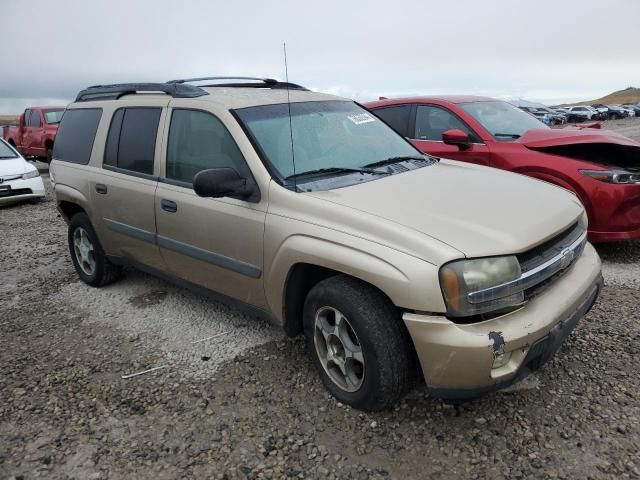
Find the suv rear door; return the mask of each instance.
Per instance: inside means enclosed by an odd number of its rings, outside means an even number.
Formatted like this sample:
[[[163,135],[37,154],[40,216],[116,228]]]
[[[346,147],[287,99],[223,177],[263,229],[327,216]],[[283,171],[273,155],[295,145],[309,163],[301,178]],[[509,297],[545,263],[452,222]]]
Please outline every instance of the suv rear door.
[[[158,185],[156,200],[157,241],[163,258],[171,274],[190,282],[259,307],[265,307],[266,303],[262,281],[264,228],[267,202],[265,198],[256,203],[229,198],[203,198],[196,195],[192,187],[194,174],[206,169],[231,166],[244,176],[252,176],[244,156],[230,132],[220,118],[209,111],[210,103],[202,103],[203,110],[198,110],[198,103],[192,100],[174,99],[165,134],[167,144],[164,173]],[[230,112],[218,112],[227,117],[233,122]]]
[[[163,128],[168,100],[161,98],[138,101],[135,106],[118,105],[112,115],[104,147],[103,168],[99,176],[94,177],[95,181],[91,188],[97,219],[100,224],[100,240],[106,253],[133,260],[156,269],[164,269],[164,264],[155,241],[156,232],[154,202],[160,165],[159,159],[162,151],[162,135],[157,134]]]

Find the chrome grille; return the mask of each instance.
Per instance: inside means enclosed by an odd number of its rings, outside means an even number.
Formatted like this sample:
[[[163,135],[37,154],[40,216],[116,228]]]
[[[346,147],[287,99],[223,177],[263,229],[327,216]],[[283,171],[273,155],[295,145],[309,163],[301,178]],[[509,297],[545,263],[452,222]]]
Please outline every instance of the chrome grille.
[[[573,264],[582,253],[587,240],[587,233],[581,225],[576,223],[550,240],[522,254],[517,255],[520,262],[522,274],[519,278],[493,287],[468,293],[468,299],[469,303],[479,303],[498,299],[524,291],[525,299],[529,299],[538,294],[545,288],[549,286]]]

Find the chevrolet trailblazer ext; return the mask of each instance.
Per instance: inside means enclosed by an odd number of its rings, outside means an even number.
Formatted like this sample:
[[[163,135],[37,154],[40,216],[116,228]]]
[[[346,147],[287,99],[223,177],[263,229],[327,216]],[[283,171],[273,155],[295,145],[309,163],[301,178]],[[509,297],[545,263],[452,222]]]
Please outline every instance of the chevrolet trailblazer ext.
[[[595,301],[602,286],[599,257],[586,239],[586,215],[577,197],[563,189],[513,173],[423,155],[378,118],[351,101],[268,79],[224,79],[214,77],[152,84],[128,84],[92,87],[80,92],[63,117],[53,153],[52,171],[58,208],[68,224],[68,242],[73,263],[81,280],[97,288],[116,280],[122,265],[131,265],[202,292],[241,303],[281,324],[289,335],[305,333],[310,354],[326,388],[342,402],[364,410],[379,410],[394,403],[421,378],[433,394],[449,400],[468,398],[509,385],[548,360]]]

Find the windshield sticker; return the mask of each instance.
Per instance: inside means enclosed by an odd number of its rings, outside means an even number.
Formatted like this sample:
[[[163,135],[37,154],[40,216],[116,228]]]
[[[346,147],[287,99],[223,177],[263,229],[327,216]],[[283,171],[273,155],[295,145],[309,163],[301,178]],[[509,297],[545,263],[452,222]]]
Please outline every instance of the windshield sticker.
[[[367,113],[363,113],[361,114],[357,114],[348,116],[347,118],[349,118],[355,125],[359,125],[367,123],[374,122],[375,120],[376,119],[369,114]]]

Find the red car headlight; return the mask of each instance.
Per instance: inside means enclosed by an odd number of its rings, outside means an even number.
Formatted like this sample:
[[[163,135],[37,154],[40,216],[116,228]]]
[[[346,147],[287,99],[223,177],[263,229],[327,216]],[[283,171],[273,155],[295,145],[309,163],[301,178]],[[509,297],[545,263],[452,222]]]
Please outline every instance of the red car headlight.
[[[640,184],[640,172],[632,172],[621,169],[613,169],[611,170],[579,170],[582,174],[603,182],[618,184]]]

